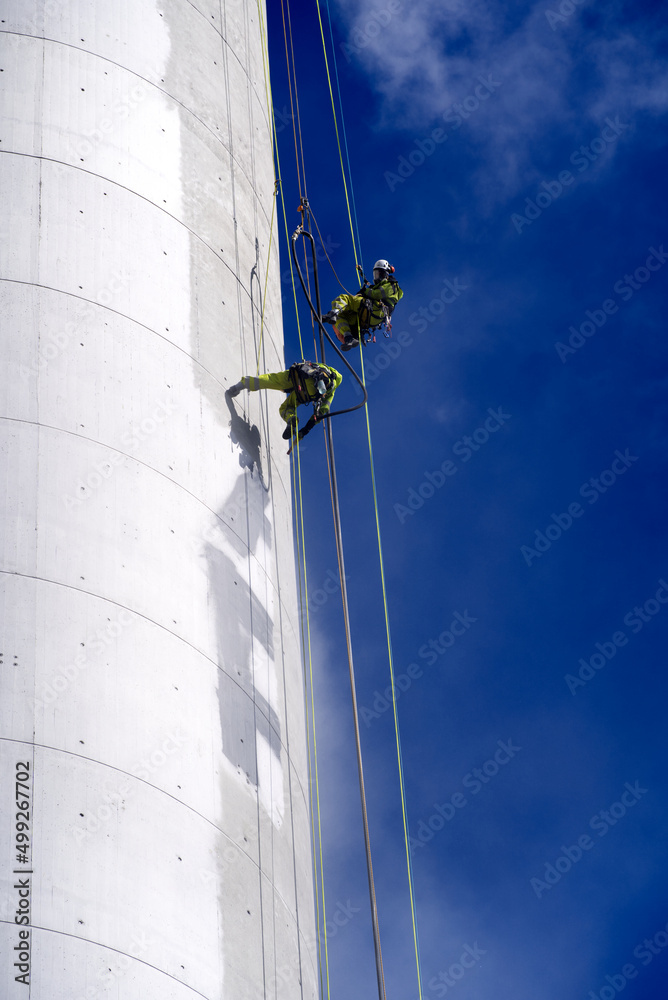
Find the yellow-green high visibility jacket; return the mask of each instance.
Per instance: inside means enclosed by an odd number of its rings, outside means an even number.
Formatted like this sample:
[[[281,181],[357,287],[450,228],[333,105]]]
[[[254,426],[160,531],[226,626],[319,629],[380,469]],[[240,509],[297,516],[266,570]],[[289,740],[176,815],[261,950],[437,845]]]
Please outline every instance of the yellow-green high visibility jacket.
[[[342,293],[332,303],[332,310],[340,310],[341,314],[337,321],[337,328],[341,319],[347,320],[350,326],[356,325],[362,328],[374,328],[385,322],[385,313],[382,307],[383,302],[391,313],[397,304],[403,296],[403,291],[395,280],[384,279],[366,287],[356,294]],[[371,303],[371,309],[366,304],[366,299]]]
[[[274,389],[288,393],[288,397],[279,408],[279,413],[287,423],[296,418],[296,410],[299,402],[288,370],[276,373],[268,373],[256,376],[243,376],[241,381],[245,388],[251,391],[257,391],[263,389]],[[311,378],[305,378],[305,387],[313,402],[320,400],[319,413],[322,417],[328,413],[336,390],[341,384],[343,377],[337,370],[327,365],[320,365],[333,376],[334,382],[331,389],[322,397],[318,397],[316,385]]]

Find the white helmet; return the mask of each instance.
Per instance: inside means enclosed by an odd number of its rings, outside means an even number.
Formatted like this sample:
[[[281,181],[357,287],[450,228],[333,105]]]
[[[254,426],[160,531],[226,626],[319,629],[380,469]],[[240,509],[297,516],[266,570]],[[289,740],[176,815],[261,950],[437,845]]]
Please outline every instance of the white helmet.
[[[374,281],[380,280],[383,278],[388,278],[395,270],[393,266],[385,259],[378,259],[373,266],[373,273]]]

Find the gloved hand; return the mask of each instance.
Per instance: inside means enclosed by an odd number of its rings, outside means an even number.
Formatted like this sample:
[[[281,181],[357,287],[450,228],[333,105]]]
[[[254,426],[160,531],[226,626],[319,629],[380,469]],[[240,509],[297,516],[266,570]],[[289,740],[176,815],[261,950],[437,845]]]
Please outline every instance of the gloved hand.
[[[334,325],[339,315],[340,310],[333,309],[329,311],[329,312],[322,316],[322,321],[326,323]]]

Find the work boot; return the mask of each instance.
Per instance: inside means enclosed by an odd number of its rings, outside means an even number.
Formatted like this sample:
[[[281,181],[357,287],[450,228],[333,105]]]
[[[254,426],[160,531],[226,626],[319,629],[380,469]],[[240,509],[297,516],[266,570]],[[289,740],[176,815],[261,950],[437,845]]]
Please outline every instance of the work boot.
[[[238,382],[227,389],[226,393],[231,399],[237,396],[243,388],[243,382]]]
[[[296,419],[292,419],[287,425],[283,432],[282,437],[283,439],[288,440],[290,439],[297,426],[297,422]]]
[[[339,310],[330,310],[329,312],[322,316],[322,321],[326,323],[334,325],[335,324],[339,314]]]
[[[344,353],[348,351],[358,344],[358,341],[349,333],[345,335],[343,343],[341,345],[341,349]]]

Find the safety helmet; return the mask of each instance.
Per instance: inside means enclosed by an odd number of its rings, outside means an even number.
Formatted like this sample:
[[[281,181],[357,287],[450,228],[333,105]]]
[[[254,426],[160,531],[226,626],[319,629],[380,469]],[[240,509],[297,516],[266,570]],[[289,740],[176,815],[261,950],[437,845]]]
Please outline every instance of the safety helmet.
[[[373,266],[373,273],[374,281],[380,280],[383,278],[388,278],[395,270],[393,266],[385,259],[378,259]]]

